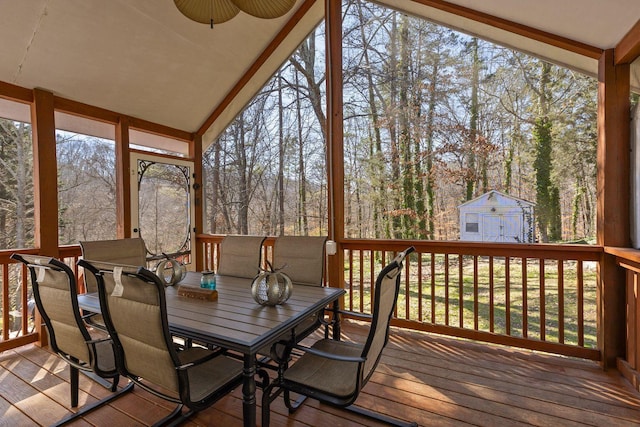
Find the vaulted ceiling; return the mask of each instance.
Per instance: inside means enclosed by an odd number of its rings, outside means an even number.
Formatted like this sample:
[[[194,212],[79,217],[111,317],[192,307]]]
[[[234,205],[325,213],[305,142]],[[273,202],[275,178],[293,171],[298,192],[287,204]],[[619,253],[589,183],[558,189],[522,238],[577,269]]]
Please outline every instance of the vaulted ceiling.
[[[0,81],[30,89],[43,88],[58,96],[190,132],[201,132],[205,146],[227,125],[297,46],[324,17],[325,2],[321,0],[298,0],[292,11],[280,18],[268,20],[255,18],[242,12],[230,21],[211,27],[188,20],[177,10],[172,0],[0,0]],[[597,73],[598,51],[615,47],[640,19],[638,0],[482,0],[381,0],[377,2],[542,57],[593,75]],[[632,85],[639,88],[640,74],[637,60],[632,67]]]

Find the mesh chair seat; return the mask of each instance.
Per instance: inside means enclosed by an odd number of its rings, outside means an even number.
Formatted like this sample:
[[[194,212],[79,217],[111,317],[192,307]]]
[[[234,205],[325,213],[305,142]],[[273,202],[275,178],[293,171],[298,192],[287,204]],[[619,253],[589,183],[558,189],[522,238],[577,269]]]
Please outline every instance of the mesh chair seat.
[[[205,363],[197,365],[188,370],[190,398],[193,401],[199,401],[204,399],[226,384],[234,380],[242,366],[242,363],[235,359],[222,356]],[[182,365],[194,362],[206,356],[211,352],[203,348],[194,347],[177,353]]]
[[[281,236],[276,239],[274,246],[273,265],[276,268],[285,267],[281,270],[289,276],[294,284],[317,286],[322,286],[323,276],[325,261],[325,247],[327,236]]]
[[[117,372],[117,368],[113,348],[113,344],[111,340],[107,340],[108,336],[105,332],[94,330],[89,332],[93,340],[98,342],[95,343],[96,364],[99,369],[104,372]]]
[[[308,384],[323,392],[346,400],[357,392],[356,388],[359,364],[355,362],[341,361],[318,356],[311,353],[306,353],[282,374],[285,380],[303,384]],[[359,344],[328,339],[323,339],[313,344],[311,348],[336,355],[345,356],[356,358],[362,354],[363,346]]]
[[[83,259],[135,266],[146,266],[146,247],[143,238],[127,238],[125,239],[104,240],[90,241],[80,241]],[[87,292],[97,292],[95,278],[90,274],[84,276]]]
[[[80,241],[83,258],[91,260],[136,266],[146,266],[146,247],[143,238],[126,238],[124,239],[85,241]],[[97,286],[96,281],[92,274],[84,274],[85,292],[97,292]],[[100,314],[94,314],[86,319],[88,323],[101,329],[105,329],[104,322]]]
[[[273,268],[282,268],[282,272],[288,275],[294,286],[322,286],[324,273],[326,236],[281,236],[276,239],[274,246]],[[321,326],[320,318],[324,315],[324,308],[305,319],[295,328],[295,342],[299,342],[308,336]],[[282,334],[280,339],[285,340],[291,338],[290,333]],[[260,349],[260,354],[269,354],[269,349]]]

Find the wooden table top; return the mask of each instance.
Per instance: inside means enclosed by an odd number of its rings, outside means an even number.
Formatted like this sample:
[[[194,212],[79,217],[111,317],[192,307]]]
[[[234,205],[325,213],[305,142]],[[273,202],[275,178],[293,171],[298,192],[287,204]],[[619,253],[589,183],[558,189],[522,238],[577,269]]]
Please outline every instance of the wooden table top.
[[[295,327],[307,317],[340,298],[346,292],[342,289],[316,286],[293,285],[293,292],[288,301],[279,306],[263,306],[256,303],[251,294],[251,279],[238,278],[227,276],[216,276],[218,296],[216,302],[179,296],[177,286],[170,286],[166,288],[167,311],[170,328],[173,333],[206,343],[218,345],[247,354],[256,354],[258,350],[264,346],[273,344],[281,335]],[[99,311],[99,301],[96,294],[83,294],[78,297],[80,307],[92,311]],[[201,273],[189,272],[180,285],[199,286]]]

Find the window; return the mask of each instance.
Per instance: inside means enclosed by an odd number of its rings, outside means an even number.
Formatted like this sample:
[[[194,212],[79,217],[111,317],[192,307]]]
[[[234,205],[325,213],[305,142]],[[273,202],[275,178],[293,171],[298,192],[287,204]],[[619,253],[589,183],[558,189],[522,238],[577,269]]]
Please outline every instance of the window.
[[[344,209],[346,238],[393,238],[450,240],[459,238],[458,205],[494,189],[536,204],[536,227],[543,242],[594,238],[595,234],[597,115],[597,83],[595,79],[540,59],[371,2],[343,0],[343,96],[345,191]],[[478,232],[477,225],[468,224],[467,232]]]
[[[0,97],[0,226],[0,248],[5,249],[34,247],[34,212],[33,205],[34,201],[33,184],[33,151],[31,125],[28,121],[30,117],[30,109],[28,105],[5,100]]]
[[[466,213],[465,218],[465,231],[469,233],[478,233],[479,231],[479,221],[478,214],[476,213]]]
[[[116,239],[115,141],[114,143],[115,126],[56,112],[56,132],[58,179],[59,239],[60,245],[75,244],[84,240]],[[73,128],[74,132],[63,130]]]
[[[324,24],[321,24],[299,47],[241,113],[203,154],[203,167],[205,199],[204,231],[216,234],[327,235],[327,171],[324,127],[326,120],[325,104]]]

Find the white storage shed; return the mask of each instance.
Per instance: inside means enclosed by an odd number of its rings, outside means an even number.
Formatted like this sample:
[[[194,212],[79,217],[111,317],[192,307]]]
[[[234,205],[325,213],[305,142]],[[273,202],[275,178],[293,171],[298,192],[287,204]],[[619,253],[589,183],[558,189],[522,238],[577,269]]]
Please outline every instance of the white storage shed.
[[[459,205],[460,240],[467,241],[479,241],[517,243],[533,243],[535,238],[535,219],[534,215],[535,203],[505,194],[495,190],[491,190],[483,195]]]

